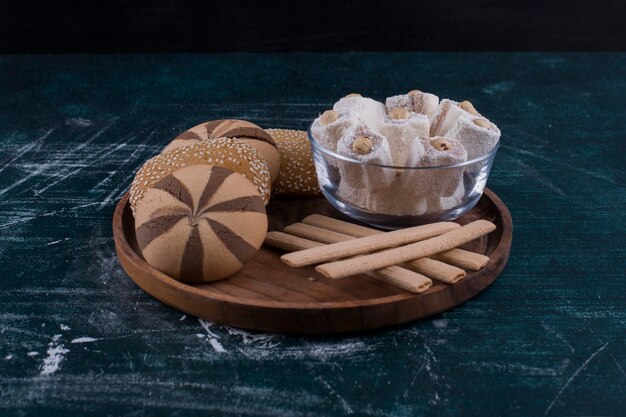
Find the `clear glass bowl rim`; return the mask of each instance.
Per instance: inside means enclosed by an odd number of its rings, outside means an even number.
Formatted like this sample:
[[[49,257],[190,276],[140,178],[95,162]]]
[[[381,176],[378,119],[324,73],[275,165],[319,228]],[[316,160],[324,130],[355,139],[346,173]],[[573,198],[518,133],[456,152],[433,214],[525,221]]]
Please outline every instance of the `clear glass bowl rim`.
[[[314,148],[328,155],[328,156],[348,162],[367,166],[387,168],[397,170],[427,170],[448,169],[452,168],[463,167],[488,160],[493,158],[497,151],[500,145],[500,138],[498,141],[490,152],[477,158],[455,164],[435,166],[425,167],[393,166],[393,165],[378,164],[365,161],[361,161],[338,154],[324,147],[317,142],[313,136],[311,130],[312,123],[307,130],[307,135],[309,140]]]

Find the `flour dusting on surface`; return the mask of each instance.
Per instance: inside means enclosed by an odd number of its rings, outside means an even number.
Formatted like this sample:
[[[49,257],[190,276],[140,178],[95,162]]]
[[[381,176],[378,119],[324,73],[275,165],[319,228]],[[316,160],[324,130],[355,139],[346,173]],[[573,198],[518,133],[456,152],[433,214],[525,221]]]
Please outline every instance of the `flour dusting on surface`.
[[[281,343],[278,342],[278,336],[272,334],[264,333],[252,333],[239,329],[231,327],[223,326],[224,330],[231,336],[236,336],[240,337],[244,345],[255,345],[267,348],[272,348],[277,346]]]
[[[96,341],[100,339],[89,337],[80,337],[72,340],[70,343],[73,344],[88,343]]]
[[[202,319],[198,320],[207,333],[208,342],[217,353],[237,353],[251,360],[283,360],[287,359],[300,360],[312,359],[323,363],[334,359],[364,354],[375,350],[375,346],[367,343],[364,338],[344,338],[312,339],[304,337],[296,339],[301,343],[292,344],[283,342],[294,339],[278,334],[255,332],[250,332],[232,327],[217,325]]]
[[[47,354],[42,363],[41,368],[40,375],[44,376],[54,374],[60,367],[61,363],[65,357],[69,350],[65,348],[63,344],[59,342],[61,335],[59,334],[53,337],[52,341],[48,344]]]
[[[78,118],[71,118],[66,121],[66,124],[69,125],[79,127],[88,127],[94,124],[91,120],[84,118],[76,117]]]
[[[437,319],[432,321],[432,323],[434,327],[439,328],[447,328],[448,324],[448,320],[446,319]]]
[[[227,352],[222,345],[218,340],[221,337],[214,333],[210,329],[214,324],[203,319],[198,319],[201,325],[207,333],[209,343],[217,353],[225,353]]]

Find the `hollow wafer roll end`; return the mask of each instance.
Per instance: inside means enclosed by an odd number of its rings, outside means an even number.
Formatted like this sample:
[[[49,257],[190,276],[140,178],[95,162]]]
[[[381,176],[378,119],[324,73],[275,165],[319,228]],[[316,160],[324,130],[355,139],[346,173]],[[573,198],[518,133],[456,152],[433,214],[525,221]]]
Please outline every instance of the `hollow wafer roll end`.
[[[391,266],[378,270],[367,273],[367,275],[414,293],[421,293],[429,289],[432,285],[432,280],[425,276],[416,272],[395,266]]]
[[[487,265],[490,259],[488,256],[481,254],[464,250],[462,249],[456,248],[435,255],[435,258],[445,262],[456,266],[474,271],[478,271]]]
[[[440,261],[428,258],[420,258],[406,263],[406,266],[412,270],[438,280],[449,284],[453,284],[461,280],[466,277],[466,272],[462,269],[445,263]]]

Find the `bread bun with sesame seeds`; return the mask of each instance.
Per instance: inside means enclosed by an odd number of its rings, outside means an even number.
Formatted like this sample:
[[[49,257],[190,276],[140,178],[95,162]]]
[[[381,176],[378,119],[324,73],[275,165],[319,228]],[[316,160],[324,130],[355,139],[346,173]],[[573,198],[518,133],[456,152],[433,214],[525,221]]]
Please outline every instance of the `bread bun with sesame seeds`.
[[[221,138],[208,141],[198,141],[186,146],[179,147],[170,151],[157,155],[146,162],[138,171],[130,187],[129,200],[133,214],[135,214],[137,205],[149,189],[163,178],[182,167],[194,165],[212,165],[224,167],[241,174],[254,184],[265,204],[269,201],[271,189],[270,173],[267,165],[261,154],[248,144],[235,139]]]
[[[273,185],[272,191],[274,196],[283,196],[307,198],[319,197],[322,196],[318,181],[310,145],[306,131],[283,129],[266,129],[266,132],[270,134],[275,142],[280,155],[280,170],[277,178]]]

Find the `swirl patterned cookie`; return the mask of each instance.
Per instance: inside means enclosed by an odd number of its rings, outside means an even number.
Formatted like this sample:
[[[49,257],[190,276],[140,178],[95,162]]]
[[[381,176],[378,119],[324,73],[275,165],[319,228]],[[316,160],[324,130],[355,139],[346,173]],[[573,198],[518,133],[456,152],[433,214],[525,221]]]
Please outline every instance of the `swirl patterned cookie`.
[[[144,257],[149,264],[177,280],[188,282],[201,282],[218,280],[229,276],[241,269],[248,260],[252,258],[262,244],[267,230],[267,218],[263,202],[255,186],[242,175],[222,167],[206,165],[195,165],[180,169],[160,180],[148,190],[136,209],[135,229],[138,245]]]
[[[268,166],[272,182],[274,182],[278,175],[280,164],[280,157],[275,143],[270,135],[258,125],[244,120],[228,119],[221,119],[202,123],[184,132],[178,136],[169,144],[164,149],[162,153],[203,140],[208,140],[226,137],[231,138],[235,138],[254,147],[264,158]]]

